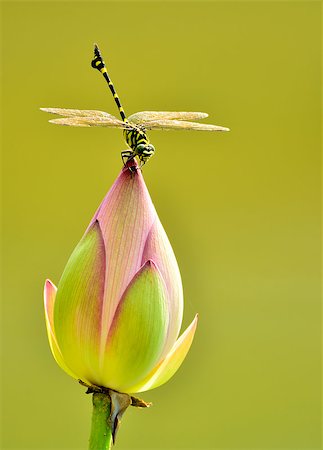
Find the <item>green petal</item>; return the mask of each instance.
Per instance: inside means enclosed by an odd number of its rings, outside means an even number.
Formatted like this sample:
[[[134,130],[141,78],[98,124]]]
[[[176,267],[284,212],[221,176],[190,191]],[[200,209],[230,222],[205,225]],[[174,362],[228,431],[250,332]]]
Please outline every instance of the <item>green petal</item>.
[[[193,340],[197,325],[198,315],[196,315],[193,321],[176,342],[171,350],[167,355],[153,370],[146,378],[144,382],[132,387],[133,392],[143,392],[157,387],[165,383],[174,375],[181,365],[185,358],[189,350]]]
[[[99,364],[99,350],[100,346],[102,306],[104,291],[105,265],[105,255],[104,244],[99,224],[96,220],[88,230],[73,252],[66,266],[58,286],[57,294],[54,311],[54,319],[56,338],[65,362],[81,379],[96,383]]]
[[[51,281],[47,279],[45,283],[44,290],[44,298],[45,316],[47,333],[51,350],[54,357],[58,365],[68,374],[74,378],[79,378],[74,374],[70,370],[66,365],[63,358],[55,336],[54,328],[53,323],[53,318],[54,306],[57,289],[55,285]]]
[[[148,261],[136,275],[124,295],[118,307],[109,332],[102,375],[102,385],[123,392],[129,392],[130,387],[146,376],[158,361],[165,342],[168,325],[168,315],[166,295],[164,283],[154,262]]]

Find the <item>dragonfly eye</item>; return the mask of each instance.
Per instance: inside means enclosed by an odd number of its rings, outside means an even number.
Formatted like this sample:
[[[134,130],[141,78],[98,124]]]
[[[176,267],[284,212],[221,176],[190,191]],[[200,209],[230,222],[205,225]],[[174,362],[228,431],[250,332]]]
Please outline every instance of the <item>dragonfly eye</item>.
[[[148,146],[144,144],[139,144],[138,146],[137,144],[136,150],[138,154],[142,154],[145,149]]]
[[[145,162],[154,154],[155,150],[154,146],[151,144],[139,144],[136,148],[136,153],[141,161]]]
[[[136,146],[136,151],[138,154],[139,155],[151,156],[155,151],[155,149],[153,145],[151,144],[140,144]]]
[[[153,155],[155,151],[155,147],[151,144],[147,144],[149,145],[146,145],[146,147],[144,151],[145,154],[148,155],[152,156]]]

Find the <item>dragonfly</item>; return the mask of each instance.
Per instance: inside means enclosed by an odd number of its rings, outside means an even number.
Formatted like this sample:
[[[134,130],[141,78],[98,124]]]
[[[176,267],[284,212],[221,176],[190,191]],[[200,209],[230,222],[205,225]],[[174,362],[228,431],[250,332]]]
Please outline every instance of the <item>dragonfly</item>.
[[[119,128],[123,129],[123,133],[128,149],[121,152],[122,159],[125,165],[136,157],[139,159],[141,168],[155,153],[155,148],[149,141],[146,130],[185,130],[208,131],[229,131],[229,128],[210,124],[205,124],[197,122],[190,122],[203,119],[209,116],[207,113],[197,112],[155,111],[143,111],[135,113],[127,117],[121,104],[120,99],[108,74],[105,63],[101,55],[98,45],[94,44],[94,58],[91,63],[91,66],[102,74],[109,87],[120,114],[121,120],[107,112],[95,110],[87,110],[56,108],[39,108],[43,111],[61,116],[60,118],[52,119],[48,122],[61,125],[77,127],[98,127]]]

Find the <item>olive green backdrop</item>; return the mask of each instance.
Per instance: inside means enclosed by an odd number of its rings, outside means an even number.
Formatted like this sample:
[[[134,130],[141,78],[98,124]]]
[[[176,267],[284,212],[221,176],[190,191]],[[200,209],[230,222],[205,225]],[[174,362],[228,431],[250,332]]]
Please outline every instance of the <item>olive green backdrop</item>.
[[[184,327],[198,311],[201,317],[193,346],[181,369],[169,383],[142,396],[155,404],[150,410],[129,410],[124,417],[116,449],[199,449],[321,449],[320,374],[320,201],[320,1],[144,2],[2,2],[3,131],[3,292],[2,315],[3,350],[2,369],[2,449],[86,449],[90,426],[91,398],[55,364],[47,344],[41,295],[46,276],[57,283],[68,258],[100,202],[121,168],[120,151],[126,148],[119,129],[77,129],[48,125],[49,116],[39,111],[41,106],[99,109],[118,114],[113,100],[99,74],[91,69],[92,43],[98,42],[125,109],[129,114],[139,110],[191,110],[209,112],[209,122],[232,128],[228,134],[153,131],[149,134],[158,151],[144,169],[145,179],[158,212],[174,248],[181,269],[185,293]]]

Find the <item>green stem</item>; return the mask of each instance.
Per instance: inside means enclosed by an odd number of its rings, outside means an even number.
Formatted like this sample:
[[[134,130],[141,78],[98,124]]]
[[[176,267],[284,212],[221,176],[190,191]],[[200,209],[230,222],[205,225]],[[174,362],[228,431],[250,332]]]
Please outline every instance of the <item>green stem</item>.
[[[89,450],[107,450],[111,449],[112,441],[112,433],[111,428],[109,422],[111,403],[109,395],[102,393],[93,393],[93,408],[92,421],[91,434],[89,444]]]

